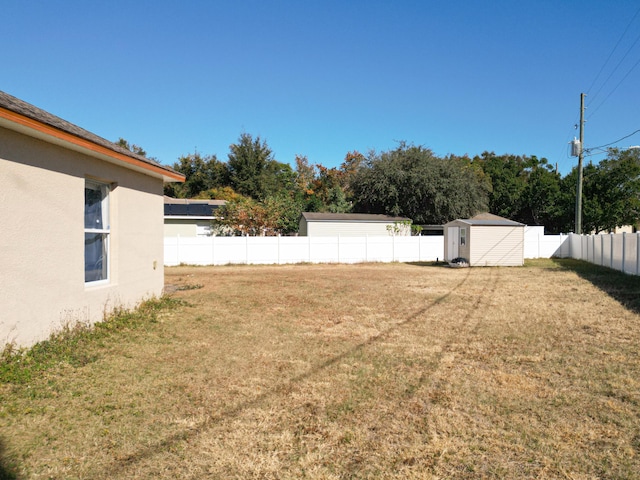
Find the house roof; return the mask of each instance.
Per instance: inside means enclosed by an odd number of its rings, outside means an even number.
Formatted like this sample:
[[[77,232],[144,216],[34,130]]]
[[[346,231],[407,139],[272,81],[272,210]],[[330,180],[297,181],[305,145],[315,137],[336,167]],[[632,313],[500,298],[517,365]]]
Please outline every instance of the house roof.
[[[213,211],[226,204],[225,200],[191,199],[178,199],[166,196],[164,196],[164,213],[165,217],[178,218],[176,217],[187,218],[199,217],[204,218],[213,218]]]
[[[307,212],[303,212],[302,215],[308,223],[309,221],[320,222],[385,222],[383,223],[395,222],[410,221],[410,219],[405,217],[397,217],[379,214],[368,214],[346,213],[329,213]]]
[[[0,125],[15,131],[78,151],[152,176],[162,177],[164,181],[184,181],[184,176],[178,172],[153,160],[134,153],[116,144],[4,92],[0,91]]]
[[[481,226],[526,226],[524,224],[501,217],[493,214],[487,213],[481,213],[469,219],[457,219],[457,221],[465,223],[472,226],[474,225]]]

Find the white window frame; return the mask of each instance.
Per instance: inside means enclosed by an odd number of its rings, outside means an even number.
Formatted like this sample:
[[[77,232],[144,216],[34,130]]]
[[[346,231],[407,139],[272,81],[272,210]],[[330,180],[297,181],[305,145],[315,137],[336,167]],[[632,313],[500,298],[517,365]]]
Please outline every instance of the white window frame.
[[[465,227],[461,227],[459,233],[460,231],[459,245],[462,246],[466,246],[466,229]]]
[[[104,244],[103,248],[106,259],[105,273],[104,277],[97,280],[91,280],[87,281],[86,277],[87,273],[86,266],[86,242],[84,251],[85,263],[85,286],[95,286],[110,283],[110,261],[111,257],[110,250],[110,211],[109,207],[110,185],[106,183],[87,178],[85,181],[85,189],[98,189],[102,192],[100,225],[93,228],[87,226],[84,221],[84,237],[86,240],[86,234],[99,234],[103,235],[103,240]]]

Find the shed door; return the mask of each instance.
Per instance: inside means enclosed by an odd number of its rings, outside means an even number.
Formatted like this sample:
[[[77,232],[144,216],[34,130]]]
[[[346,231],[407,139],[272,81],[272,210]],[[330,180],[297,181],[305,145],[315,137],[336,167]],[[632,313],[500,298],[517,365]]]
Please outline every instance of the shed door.
[[[450,261],[459,256],[458,242],[459,240],[459,227],[448,227],[447,236],[447,256],[446,261]]]

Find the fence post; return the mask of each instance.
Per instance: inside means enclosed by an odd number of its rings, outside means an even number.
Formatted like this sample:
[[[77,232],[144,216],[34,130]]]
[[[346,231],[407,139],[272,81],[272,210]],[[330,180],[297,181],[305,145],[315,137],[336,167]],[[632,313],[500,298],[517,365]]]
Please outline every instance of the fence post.
[[[612,270],[614,262],[613,260],[614,258],[614,235],[611,231],[610,234],[610,264],[609,266]]]
[[[392,262],[396,261],[395,260],[395,235],[393,235],[392,238]]]
[[[181,262],[180,249],[180,234],[177,234],[176,239],[176,253],[177,265],[179,265],[183,262]]]
[[[636,241],[637,245],[636,252],[636,275],[640,276],[640,233],[636,233]]]
[[[211,243],[212,264],[215,265],[215,241],[216,237],[217,236],[213,235],[210,237]]]
[[[600,266],[604,266],[604,236],[602,235],[600,235],[601,243],[601,253]]]
[[[365,263],[369,262],[368,261],[368,240],[369,236],[370,235],[366,234],[365,239]]]
[[[280,264],[280,236],[282,235],[278,234],[277,247],[277,260],[279,266]]]
[[[249,238],[248,233],[245,237],[245,264],[249,264],[248,259],[249,261],[249,251],[248,240]]]
[[[625,272],[626,250],[626,232],[623,232],[622,237],[622,266],[621,270],[624,274]]]

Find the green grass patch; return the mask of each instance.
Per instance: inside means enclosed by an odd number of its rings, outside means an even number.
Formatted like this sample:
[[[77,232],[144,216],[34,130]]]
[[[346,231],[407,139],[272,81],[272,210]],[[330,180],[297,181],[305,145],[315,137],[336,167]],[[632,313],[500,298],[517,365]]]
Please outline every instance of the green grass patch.
[[[46,340],[37,343],[30,348],[18,348],[12,344],[7,344],[0,353],[0,383],[24,384],[29,382],[36,375],[57,365],[67,364],[77,368],[97,360],[96,349],[88,347],[116,334],[141,328],[147,325],[155,323],[160,312],[167,309],[172,309],[184,303],[180,300],[166,296],[145,301],[134,310],[117,309],[106,319],[93,325],[80,322],[72,325],[68,325],[53,334]]]

